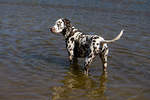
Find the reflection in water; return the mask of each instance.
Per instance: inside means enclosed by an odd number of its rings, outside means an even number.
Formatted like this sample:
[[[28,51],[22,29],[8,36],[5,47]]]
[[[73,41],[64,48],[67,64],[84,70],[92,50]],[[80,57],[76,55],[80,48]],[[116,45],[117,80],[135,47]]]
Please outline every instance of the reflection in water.
[[[94,80],[94,78],[89,76],[90,77],[85,76],[82,72],[80,68],[82,68],[77,64],[73,64],[75,65],[71,65],[69,70],[66,74],[66,75],[62,81],[61,79],[61,83],[63,83],[63,85],[61,86],[55,86],[51,88],[52,92],[52,100],[59,100],[59,99],[63,100],[70,99],[74,99],[79,97],[83,98],[84,96],[85,100],[87,98],[100,99],[100,98],[104,100],[107,100],[107,97],[105,95],[106,87],[107,77],[107,73],[102,73],[100,77],[99,78],[99,82],[95,81],[98,79]]]

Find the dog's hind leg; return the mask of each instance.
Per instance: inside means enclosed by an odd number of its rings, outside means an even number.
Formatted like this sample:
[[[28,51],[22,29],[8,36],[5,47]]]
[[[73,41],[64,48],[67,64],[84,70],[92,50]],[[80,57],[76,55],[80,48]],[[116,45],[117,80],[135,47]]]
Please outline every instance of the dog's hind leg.
[[[103,71],[106,72],[107,66],[107,60],[109,49],[108,48],[104,48],[104,50],[99,54],[103,65]]]

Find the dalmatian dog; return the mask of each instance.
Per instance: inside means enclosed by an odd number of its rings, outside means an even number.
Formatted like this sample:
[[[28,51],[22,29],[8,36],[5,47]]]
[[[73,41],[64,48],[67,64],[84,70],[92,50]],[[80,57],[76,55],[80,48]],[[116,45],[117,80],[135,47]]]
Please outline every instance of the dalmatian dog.
[[[57,34],[61,34],[65,37],[66,47],[69,55],[69,59],[70,63],[73,63],[74,60],[78,58],[85,58],[84,69],[84,73],[88,75],[88,72],[89,66],[92,62],[96,55],[100,55],[99,56],[101,59],[103,66],[103,71],[106,72],[107,64],[107,58],[109,50],[107,44],[107,43],[111,43],[119,39],[122,35],[124,30],[121,30],[120,34],[118,36],[111,40],[103,40],[105,39],[97,35],[88,35],[84,34],[73,26],[72,27],[71,21],[65,18],[61,18],[56,21],[54,26],[50,28],[50,31],[53,33]]]

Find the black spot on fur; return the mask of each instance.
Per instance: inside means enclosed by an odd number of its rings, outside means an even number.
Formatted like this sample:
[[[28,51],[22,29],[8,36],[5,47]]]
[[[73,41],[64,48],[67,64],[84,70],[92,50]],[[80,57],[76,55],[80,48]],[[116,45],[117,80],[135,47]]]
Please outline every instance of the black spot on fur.
[[[96,39],[100,37],[95,37],[92,39]]]
[[[72,46],[70,45],[67,47],[70,48]]]
[[[86,40],[88,40],[88,37],[86,37]]]
[[[91,58],[92,56],[92,54],[91,54],[87,57]]]
[[[90,59],[90,62],[92,62],[92,59]]]
[[[74,38],[71,38],[72,43],[74,40]]]
[[[93,42],[96,42],[94,39]]]
[[[65,35],[66,33],[66,29],[63,29],[62,34]]]
[[[71,21],[65,18],[63,20],[66,26],[66,27],[70,27],[71,26],[70,22]]]
[[[81,39],[85,38],[83,37],[85,36],[80,36]]]
[[[89,48],[89,45],[87,44],[85,44],[85,48]]]

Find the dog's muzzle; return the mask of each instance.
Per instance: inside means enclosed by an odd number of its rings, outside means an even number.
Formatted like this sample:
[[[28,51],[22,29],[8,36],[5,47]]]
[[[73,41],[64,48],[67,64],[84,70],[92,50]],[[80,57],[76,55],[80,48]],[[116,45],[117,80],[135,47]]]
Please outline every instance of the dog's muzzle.
[[[55,28],[53,27],[51,27],[50,30],[52,33],[55,33]]]

